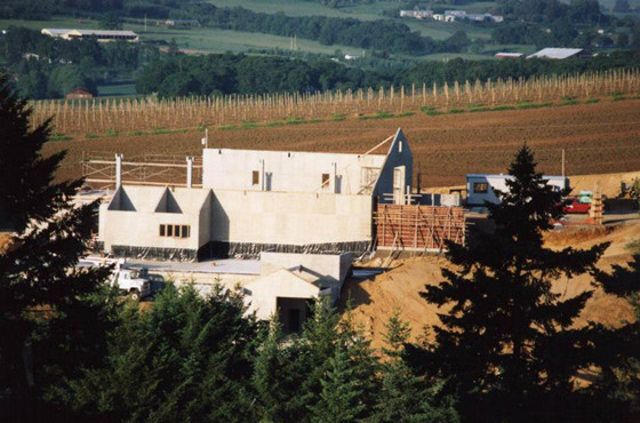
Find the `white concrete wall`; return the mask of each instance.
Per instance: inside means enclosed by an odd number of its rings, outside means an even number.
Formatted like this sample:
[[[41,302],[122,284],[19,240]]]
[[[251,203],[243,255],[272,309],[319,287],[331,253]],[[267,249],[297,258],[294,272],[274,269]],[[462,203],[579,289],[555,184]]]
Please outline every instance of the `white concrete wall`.
[[[362,167],[381,168],[385,155],[369,155],[365,156],[352,154],[316,153],[222,149],[204,149],[203,154],[203,187],[218,190],[244,190],[259,191],[263,189],[263,180],[265,190],[280,192],[337,192],[343,194],[356,194],[360,191],[362,183]],[[260,172],[260,180],[258,185],[252,185],[252,171]],[[329,185],[322,188],[322,173],[331,175]]]
[[[412,153],[408,141],[401,130],[399,128],[394,139],[390,146],[384,163],[378,179],[373,190],[373,195],[378,197],[380,201],[384,198],[388,198],[384,194],[393,194],[393,183],[394,169],[400,166],[404,166],[405,178],[404,184],[405,188],[412,185],[413,173],[413,162]]]
[[[248,292],[245,300],[249,305],[249,312],[255,311],[258,319],[267,319],[274,315],[277,309],[277,297],[290,298],[296,298],[309,299],[318,297],[321,291],[318,287],[300,280],[287,274],[289,272],[283,271],[278,271],[262,277],[253,282],[246,284],[245,288]]]
[[[155,211],[161,201],[166,189],[157,187],[126,186],[115,194],[111,204],[102,204],[100,208],[99,227],[99,237],[107,251],[113,246],[148,247],[159,248],[196,250],[209,240],[210,233],[209,222],[211,198],[210,190],[199,190],[177,189],[171,192],[181,210],[181,213],[168,213]],[[190,225],[190,234],[188,238],[160,236],[159,230],[160,224],[183,225]],[[128,206],[123,210],[118,209],[123,205]],[[119,204],[122,197],[127,199]]]
[[[170,213],[136,212],[107,210],[104,217],[104,223],[101,228],[100,235],[100,240],[104,242],[105,249],[109,250],[112,245],[138,247],[173,248],[197,250],[199,246],[199,228],[198,215],[190,215]],[[190,225],[190,238],[162,237],[159,234],[159,224]]]
[[[352,254],[331,255],[311,254],[277,253],[269,252],[263,252],[260,254],[261,270],[261,274],[264,275],[272,272],[274,267],[287,268],[300,265],[322,278],[326,280],[342,283],[347,275],[352,263]]]
[[[256,243],[302,245],[320,243],[367,241],[372,238],[372,199],[367,196],[302,193],[291,193],[219,190],[214,192],[212,220],[211,225],[211,240],[241,243]]]

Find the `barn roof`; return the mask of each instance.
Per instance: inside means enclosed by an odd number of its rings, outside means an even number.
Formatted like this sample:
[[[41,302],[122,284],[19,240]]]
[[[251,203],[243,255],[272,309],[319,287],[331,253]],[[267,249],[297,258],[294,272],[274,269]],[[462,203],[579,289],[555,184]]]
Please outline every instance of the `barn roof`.
[[[529,58],[537,58],[560,59],[565,59],[576,55],[582,52],[584,49],[566,48],[545,48],[541,50],[526,57]]]

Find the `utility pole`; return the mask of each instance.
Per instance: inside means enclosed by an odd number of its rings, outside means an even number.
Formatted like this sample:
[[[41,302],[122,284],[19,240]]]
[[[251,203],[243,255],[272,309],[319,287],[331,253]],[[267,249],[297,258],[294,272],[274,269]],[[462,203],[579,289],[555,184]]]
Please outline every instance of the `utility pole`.
[[[562,152],[561,174],[564,178],[565,176],[565,150],[563,147]]]
[[[201,139],[201,143],[204,147],[206,150],[208,147],[208,128],[205,128],[205,136]]]

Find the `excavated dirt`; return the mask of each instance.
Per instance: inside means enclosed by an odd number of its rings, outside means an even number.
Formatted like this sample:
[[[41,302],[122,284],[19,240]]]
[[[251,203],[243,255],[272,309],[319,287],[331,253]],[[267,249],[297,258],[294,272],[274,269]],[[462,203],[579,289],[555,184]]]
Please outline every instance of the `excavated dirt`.
[[[350,297],[354,321],[362,326],[365,331],[371,338],[374,347],[378,348],[382,346],[386,323],[395,309],[400,310],[401,317],[411,324],[413,341],[426,337],[431,340],[432,334],[427,328],[439,324],[438,312],[443,311],[428,303],[420,295],[426,285],[436,284],[443,280],[440,269],[449,265],[442,256],[431,255],[394,261],[393,269],[372,279],[363,281],[350,281],[345,285],[343,299],[345,303]],[[640,239],[640,220],[634,220],[606,227],[571,227],[562,232],[549,233],[546,244],[553,248],[560,248],[571,246],[578,248],[587,248],[598,243],[607,241],[612,243],[598,265],[606,271],[614,264],[624,264],[631,260],[630,251],[626,248],[631,241]],[[595,321],[614,327],[626,320],[634,320],[633,311],[627,302],[619,298],[605,294],[601,289],[595,289],[592,297],[575,324],[580,327],[590,321]],[[554,283],[554,291],[562,294],[567,299],[587,290],[594,289],[590,275],[581,275],[570,279],[562,278]]]
[[[6,251],[10,244],[10,238],[11,238],[9,233],[6,233],[0,232],[0,253],[2,253]]]

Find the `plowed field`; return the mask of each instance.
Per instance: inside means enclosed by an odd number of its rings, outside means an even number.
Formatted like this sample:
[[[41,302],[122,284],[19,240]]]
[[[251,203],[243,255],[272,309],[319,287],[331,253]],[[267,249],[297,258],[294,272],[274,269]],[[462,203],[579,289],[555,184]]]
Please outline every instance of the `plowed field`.
[[[525,142],[534,149],[541,169],[546,173],[559,174],[561,169],[561,149],[566,149],[566,172],[570,175],[622,172],[640,170],[640,100],[611,101],[605,100],[598,103],[536,109],[452,114],[429,116],[421,113],[401,118],[363,120],[352,118],[341,121],[240,129],[209,130],[209,145],[230,148],[311,151],[327,151],[363,153],[401,127],[410,140],[417,172],[421,174],[422,186],[441,186],[462,184],[466,173],[504,172],[516,149]],[[59,174],[60,178],[79,177],[82,168],[78,165],[83,151],[123,152],[127,158],[146,153],[163,154],[200,154],[200,132],[188,132],[176,134],[119,136],[90,139],[75,138],[73,140],[49,142],[44,149],[48,153],[68,148],[69,153]]]

